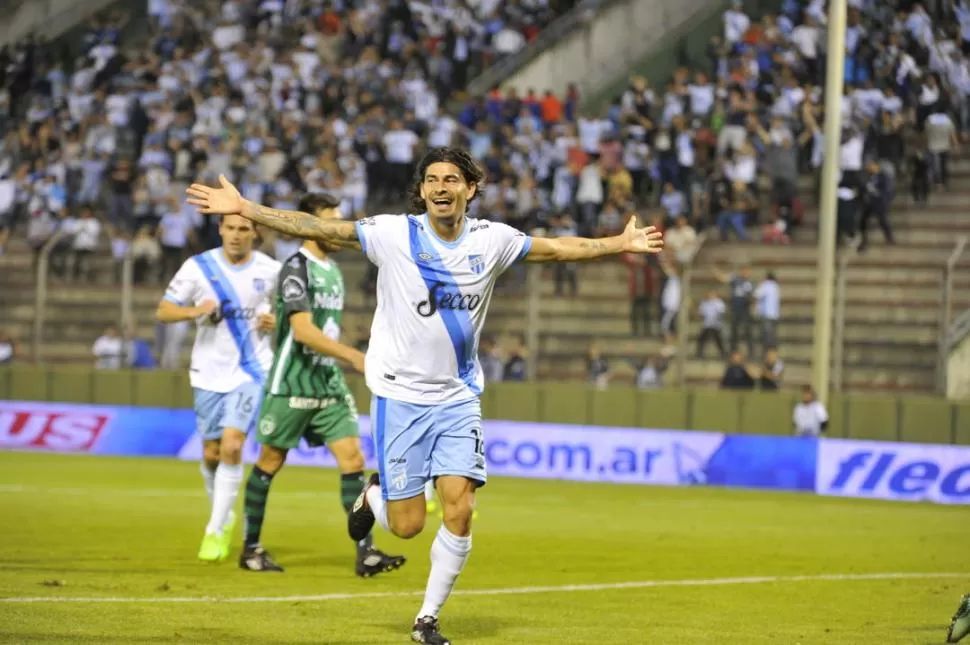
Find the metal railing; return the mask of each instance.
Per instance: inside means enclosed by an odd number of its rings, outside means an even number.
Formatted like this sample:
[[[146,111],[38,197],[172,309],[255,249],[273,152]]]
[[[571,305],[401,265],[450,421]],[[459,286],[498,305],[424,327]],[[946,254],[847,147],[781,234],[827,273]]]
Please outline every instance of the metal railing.
[[[37,258],[33,332],[32,353],[32,360],[36,363],[42,362],[43,333],[46,316],[46,310],[48,295],[48,287],[50,256],[53,250],[64,236],[64,231],[58,229],[43,246]]]
[[[677,352],[676,383],[679,388],[685,388],[687,380],[687,360],[690,338],[689,332],[690,314],[692,303],[690,296],[695,261],[708,237],[703,233],[697,237],[697,246],[687,262],[682,265],[681,286],[681,302],[677,320]]]
[[[526,284],[527,301],[526,312],[526,348],[528,356],[527,367],[529,380],[535,380],[538,375],[538,365],[540,349],[540,341],[539,334],[541,299],[542,265],[534,263],[529,263],[526,268],[527,275]]]
[[[133,279],[135,258],[130,246],[123,260],[122,267],[121,283],[120,316],[122,335],[126,345],[134,339],[131,336],[132,322],[134,321],[133,308],[133,299],[134,284]]]
[[[859,241],[853,241],[840,255],[838,261],[838,268],[836,276],[833,338],[832,373],[832,391],[838,393],[842,392],[844,386],[843,375],[844,371],[845,323],[849,264],[858,254]]]
[[[956,338],[951,328],[953,289],[953,276],[956,266],[964,252],[968,242],[967,236],[963,236],[958,239],[952,252],[942,267],[941,292],[941,304],[938,337],[938,349],[936,382],[938,394],[945,396],[947,391],[947,364],[951,346],[963,338]],[[966,312],[961,318],[962,319],[970,312]]]

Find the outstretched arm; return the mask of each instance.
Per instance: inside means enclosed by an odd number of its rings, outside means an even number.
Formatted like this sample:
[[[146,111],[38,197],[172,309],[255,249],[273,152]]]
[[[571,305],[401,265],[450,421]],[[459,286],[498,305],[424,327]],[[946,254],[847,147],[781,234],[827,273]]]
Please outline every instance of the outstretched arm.
[[[636,226],[636,216],[632,216],[622,234],[599,239],[593,239],[576,237],[544,238],[532,237],[529,251],[524,259],[529,262],[564,262],[585,261],[622,253],[660,253],[663,249],[662,234],[651,226],[640,228]]]
[[[220,188],[215,188],[199,184],[193,184],[185,191],[189,196],[187,202],[198,207],[200,213],[218,215],[239,215],[266,227],[295,237],[333,244],[344,248],[361,249],[354,221],[322,220],[309,213],[269,208],[244,199],[234,185],[220,174],[219,178]]]
[[[533,237],[531,248],[524,259],[529,262],[569,262],[590,260],[613,254],[624,252],[619,236],[600,239],[593,239],[577,237],[543,238]]]
[[[355,223],[351,221],[335,220],[324,220],[307,213],[271,208],[254,203],[248,200],[244,200],[239,214],[255,223],[297,238],[308,239],[336,245],[345,248],[361,250],[360,244]]]

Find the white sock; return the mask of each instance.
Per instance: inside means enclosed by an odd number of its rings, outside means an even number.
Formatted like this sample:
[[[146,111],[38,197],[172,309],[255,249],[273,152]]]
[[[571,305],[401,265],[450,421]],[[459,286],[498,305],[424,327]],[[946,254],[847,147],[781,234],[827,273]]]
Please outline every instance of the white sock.
[[[460,573],[463,569],[469,557],[472,545],[472,539],[470,535],[466,537],[455,536],[442,524],[439,529],[431,548],[431,568],[423,604],[416,619],[426,616],[437,617],[440,610],[448,598]]]
[[[200,471],[202,475],[204,483],[204,487],[211,504],[213,499],[215,474],[216,470],[215,468],[210,468],[208,464],[203,460],[200,464]]]
[[[386,531],[390,531],[387,513],[386,503],[382,496],[381,490],[379,486],[369,486],[365,494],[366,500],[368,505],[375,516],[377,523]]]
[[[239,491],[243,476],[243,464],[232,465],[220,463],[216,471],[214,481],[213,507],[209,522],[206,528],[206,533],[220,533],[227,520],[232,509]]]
[[[433,481],[429,480],[425,486],[425,495],[426,501],[430,501],[434,500],[435,494],[435,490]]]

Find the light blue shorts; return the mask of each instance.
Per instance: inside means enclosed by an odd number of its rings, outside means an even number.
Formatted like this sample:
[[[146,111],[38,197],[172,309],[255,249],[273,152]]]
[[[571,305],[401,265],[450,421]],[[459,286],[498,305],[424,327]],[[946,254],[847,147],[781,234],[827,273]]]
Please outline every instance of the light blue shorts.
[[[444,475],[462,476],[477,482],[478,486],[484,486],[487,478],[480,400],[475,398],[458,402],[432,405],[418,405],[375,396],[372,400],[371,417],[383,498],[387,500],[407,499],[423,494],[425,483],[430,479]]]
[[[214,392],[198,388],[193,388],[197,429],[204,441],[220,440],[224,428],[233,428],[241,430],[247,434],[255,427],[261,403],[263,390],[262,384],[246,383],[227,393]]]

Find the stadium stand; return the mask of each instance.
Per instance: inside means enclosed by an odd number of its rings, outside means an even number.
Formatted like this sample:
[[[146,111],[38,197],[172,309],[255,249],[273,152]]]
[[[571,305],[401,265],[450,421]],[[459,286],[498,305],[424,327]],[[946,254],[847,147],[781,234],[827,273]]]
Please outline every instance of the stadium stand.
[[[348,218],[367,208],[400,204],[400,184],[420,147],[464,140],[489,171],[490,183],[477,209],[529,230],[555,234],[611,232],[632,208],[668,228],[668,268],[691,258],[699,239],[706,239],[693,264],[691,311],[712,291],[720,292],[730,312],[732,302],[719,277],[746,263],[756,285],[772,270],[782,289],[776,340],[789,387],[809,381],[815,275],[815,178],[819,164],[820,80],[825,39],[819,3],[785,3],[782,12],[754,20],[739,5],[725,13],[723,33],[711,43],[709,60],[678,70],[669,84],[653,88],[640,77],[602,113],[587,113],[573,88],[522,96],[500,91],[467,100],[450,118],[448,106],[467,77],[507,49],[500,41],[528,39],[561,8],[523,2],[495,17],[483,2],[476,12],[456,8],[445,22],[417,2],[380,14],[372,4],[351,12],[289,13],[290,3],[228,1],[215,8],[172,2],[148,3],[156,24],[150,53],[119,60],[120,25],[104,20],[85,34],[86,55],[70,76],[50,60],[49,73],[29,76],[24,60],[45,60],[44,51],[14,50],[6,77],[5,132],[0,161],[0,222],[20,221],[0,258],[0,290],[6,303],[0,321],[28,357],[35,312],[31,249],[48,240],[58,226],[73,232],[54,253],[42,356],[49,361],[91,363],[93,341],[120,318],[116,258],[137,247],[147,260],[134,295],[138,337],[153,338],[151,315],[160,293],[158,265],[168,274],[193,244],[213,244],[213,228],[171,200],[191,177],[231,173],[251,195],[286,205],[304,187],[341,193]],[[932,18],[917,4],[856,2],[849,20],[845,138],[842,188],[849,210],[888,206],[895,245],[886,245],[869,221],[870,244],[849,263],[845,335],[845,385],[847,390],[933,390],[939,329],[941,269],[958,236],[970,232],[963,205],[970,194],[970,165],[952,147],[947,188],[922,197],[923,183],[940,176],[939,151],[950,146],[946,123],[931,114],[950,114],[957,131],[965,134],[968,114],[968,13]],[[661,268],[604,262],[543,275],[538,376],[658,385],[672,349],[660,333],[661,309],[678,304]],[[526,306],[519,273],[512,274],[490,317],[490,333],[500,339],[500,361],[515,358],[514,336],[525,334]],[[692,314],[688,383],[717,384],[725,368],[720,358],[692,358],[703,321]],[[372,304],[365,289],[348,294],[348,332],[364,342]],[[637,305],[649,324],[646,335],[631,334],[631,289],[651,296]],[[368,270],[361,258],[341,258],[349,285],[368,283]],[[970,280],[957,277],[955,311],[970,307]],[[762,321],[755,317],[750,361],[760,362]],[[94,201],[97,224],[85,223],[80,207]],[[283,254],[292,242],[268,239],[267,250]],[[467,50],[468,69],[455,66],[453,54]],[[160,243],[147,233],[160,221],[165,232]],[[868,159],[879,162],[878,181],[870,180]],[[679,213],[687,217],[679,232],[671,233]],[[212,23],[211,45],[198,35]],[[26,82],[31,93],[10,91]]]

